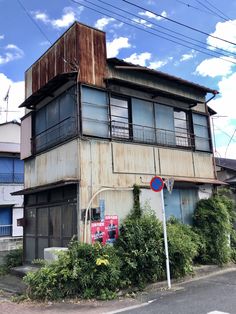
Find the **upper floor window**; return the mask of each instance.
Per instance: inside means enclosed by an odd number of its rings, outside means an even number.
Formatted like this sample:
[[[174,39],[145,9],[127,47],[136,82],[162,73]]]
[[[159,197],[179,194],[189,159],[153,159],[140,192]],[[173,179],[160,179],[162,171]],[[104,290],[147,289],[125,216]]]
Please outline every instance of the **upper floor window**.
[[[59,143],[75,135],[77,130],[76,107],[76,102],[75,87],[72,87],[64,93],[59,96],[52,101],[48,104],[40,109],[35,113],[35,138],[34,143],[36,152],[39,152],[50,147]]]
[[[208,116],[207,116],[200,114],[193,113],[193,127],[195,138],[195,146],[196,150],[209,151],[211,150],[210,145],[210,137],[208,123]]]
[[[24,165],[23,161],[17,158],[11,157],[0,157],[0,183],[18,183],[20,184],[24,182]]]
[[[129,115],[129,104],[128,99],[112,96],[110,99],[110,104],[111,124],[111,129],[112,137],[125,138],[130,138],[130,134],[131,128],[130,130]]]
[[[109,137],[109,121],[108,106],[107,93],[103,91],[90,88],[83,86],[82,89],[82,124],[83,134],[87,135],[91,135],[105,138]]]

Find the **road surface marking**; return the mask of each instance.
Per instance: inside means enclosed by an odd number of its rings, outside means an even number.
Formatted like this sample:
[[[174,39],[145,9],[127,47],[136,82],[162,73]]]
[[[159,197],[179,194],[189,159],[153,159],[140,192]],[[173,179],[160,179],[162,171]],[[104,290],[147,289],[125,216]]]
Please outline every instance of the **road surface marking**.
[[[229,313],[228,313],[220,311],[213,311],[211,312],[206,313],[209,314],[231,314]]]
[[[107,314],[114,314],[121,313],[126,311],[135,309],[139,308],[144,307],[154,302],[155,300],[156,302],[156,299],[152,299],[154,300],[151,300],[147,302],[140,304],[131,306],[116,310],[104,313]],[[227,314],[229,313],[224,313]]]

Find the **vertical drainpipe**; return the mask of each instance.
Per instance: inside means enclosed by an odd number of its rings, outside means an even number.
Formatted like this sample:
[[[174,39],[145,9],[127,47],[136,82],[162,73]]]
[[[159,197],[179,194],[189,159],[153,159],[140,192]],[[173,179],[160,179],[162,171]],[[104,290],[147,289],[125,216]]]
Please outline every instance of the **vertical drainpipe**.
[[[213,96],[205,102],[206,107],[207,109],[207,103],[216,97],[217,94],[219,94],[219,92],[215,90],[213,93]],[[212,158],[214,170],[215,178],[217,178],[216,165],[214,156],[214,152],[213,151],[213,156]],[[210,134],[211,142],[211,146],[213,149],[212,140],[212,136],[211,127],[210,129]],[[213,184],[213,192],[217,191],[216,190],[215,186]],[[208,119],[208,122],[210,126],[210,119]],[[207,111],[208,113],[208,110]]]
[[[78,71],[76,83],[76,105],[77,133],[77,176],[81,176],[81,148],[80,141],[81,123],[81,100],[80,102],[81,96],[81,89],[79,81],[80,71],[80,69],[78,65]],[[77,195],[76,200],[77,223],[77,237],[78,241],[80,241],[81,231],[80,225],[81,215],[80,196],[80,179],[77,184],[76,195]],[[79,148],[79,153],[78,150],[78,146]],[[78,167],[79,169],[79,174],[78,171]]]

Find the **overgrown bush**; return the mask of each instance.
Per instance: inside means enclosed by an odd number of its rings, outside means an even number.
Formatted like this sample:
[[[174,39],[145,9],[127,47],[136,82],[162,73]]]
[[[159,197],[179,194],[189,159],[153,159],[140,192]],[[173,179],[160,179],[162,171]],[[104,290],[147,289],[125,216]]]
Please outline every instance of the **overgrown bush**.
[[[4,258],[4,263],[7,269],[9,269],[13,267],[21,266],[23,261],[23,249],[21,248],[18,249],[10,251],[9,252]]]
[[[185,225],[181,223],[175,219],[170,219],[167,224],[168,242],[169,249],[170,267],[171,277],[176,278],[184,276],[192,272],[193,270],[193,261],[198,254],[199,250],[201,246],[201,241],[199,236],[193,230],[191,226]]]
[[[128,285],[143,287],[147,283],[156,281],[163,278],[164,274],[163,264],[164,252],[163,246],[162,227],[161,223],[157,219],[153,213],[145,213],[139,218],[134,218],[136,215],[132,215],[126,218],[121,227],[119,238],[116,244],[117,251],[120,256],[122,264],[122,280]]]
[[[64,252],[59,254],[58,260],[50,264],[45,265],[35,273],[28,273],[24,280],[28,286],[27,292],[30,299],[52,300],[75,296],[80,296],[84,298],[94,298],[107,299],[114,298],[118,287],[119,287],[120,269],[120,262],[118,257],[115,252],[114,248],[109,246],[83,244],[73,241],[70,245],[68,252]]]
[[[219,195],[216,195],[206,200],[200,200],[197,205],[194,215],[193,220],[194,225],[202,240],[205,244],[200,252],[199,261],[203,263],[212,263],[221,265],[230,261],[232,252],[229,243],[229,236],[232,232],[232,222],[230,214],[232,203],[231,206],[227,197]]]

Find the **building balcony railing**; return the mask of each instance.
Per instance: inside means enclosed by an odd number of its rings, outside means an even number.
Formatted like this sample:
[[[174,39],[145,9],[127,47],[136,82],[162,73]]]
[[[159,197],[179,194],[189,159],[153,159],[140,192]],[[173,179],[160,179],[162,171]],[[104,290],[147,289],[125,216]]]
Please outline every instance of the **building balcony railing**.
[[[12,234],[12,225],[1,225],[0,223],[0,237],[5,236],[11,236]]]
[[[77,129],[76,117],[68,117],[59,123],[49,128],[42,132],[37,135],[32,139],[33,149],[36,152],[40,152],[44,150],[60,143],[76,135]]]
[[[116,121],[111,121],[111,130],[112,138],[117,139],[129,140],[139,142],[150,144],[155,144],[163,146],[179,146],[189,148],[194,148],[194,134],[188,133],[186,129],[179,129],[174,131],[156,128],[133,124],[131,125],[127,123]]]
[[[111,138],[120,140],[125,141],[130,141],[143,143],[163,146],[174,147],[180,147],[193,150],[196,149],[202,151],[209,152],[211,151],[210,138],[200,137],[193,134],[189,132],[184,128],[177,127],[174,131],[170,130],[151,127],[144,126],[140,125],[117,121],[111,120]]]
[[[19,184],[23,184],[24,182],[24,174],[22,173],[0,173],[0,183],[10,184],[12,183]]]

